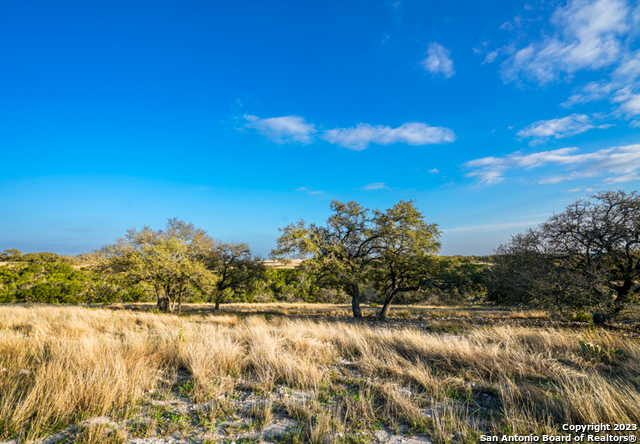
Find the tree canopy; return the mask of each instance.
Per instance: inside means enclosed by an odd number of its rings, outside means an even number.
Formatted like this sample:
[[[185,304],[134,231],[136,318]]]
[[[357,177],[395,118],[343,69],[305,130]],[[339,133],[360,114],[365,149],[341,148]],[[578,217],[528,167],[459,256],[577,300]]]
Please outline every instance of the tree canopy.
[[[184,293],[193,288],[204,292],[213,282],[214,276],[205,266],[202,260],[212,246],[212,239],[202,230],[175,218],[169,219],[165,230],[155,231],[146,226],[141,231],[129,230],[126,236],[117,240],[115,244],[103,247],[108,268],[116,272],[123,273],[134,282],[145,282],[152,286],[157,296],[157,308],[164,312],[180,311]]]
[[[211,293],[210,301],[215,303],[215,310],[218,310],[225,290],[229,289],[238,291],[242,286],[247,287],[262,276],[266,268],[261,262],[259,258],[254,258],[249,247],[246,243],[231,243],[217,242],[209,248],[203,257],[206,268],[215,273],[215,291]]]
[[[555,214],[537,228],[513,237],[510,243],[500,246],[488,279],[489,299],[499,303],[542,306],[560,308],[584,308],[618,313],[637,296],[640,289],[640,195],[636,192],[608,191],[594,194],[589,197],[594,201],[579,200],[568,206],[563,213]]]
[[[355,202],[343,203],[334,200],[331,204],[332,214],[327,221],[326,226],[306,225],[304,220],[281,229],[282,234],[277,241],[277,248],[271,252],[271,257],[277,259],[285,257],[308,258],[302,265],[312,271],[325,283],[344,289],[352,297],[352,310],[354,317],[361,317],[360,300],[361,286],[368,281],[378,282],[378,287],[388,293],[380,316],[385,316],[393,299],[398,292],[419,288],[424,276],[422,262],[428,255],[437,252],[439,248],[437,224],[425,224],[422,214],[415,208],[412,201],[402,201],[384,212],[378,210],[372,211]]]
[[[373,224],[370,215],[370,210],[353,201],[345,204],[334,200],[331,204],[331,209],[334,213],[323,227],[312,224],[307,227],[303,220],[279,230],[283,233],[276,241],[277,246],[269,255],[275,259],[292,257],[309,259],[302,266],[319,276],[319,280],[331,281],[331,285],[343,287],[352,298],[352,309],[354,317],[361,317],[360,300],[360,287],[365,277],[366,270],[372,260],[371,253],[374,247]]]
[[[412,201],[402,201],[384,212],[376,211],[373,219],[374,223],[375,247],[372,251],[375,259],[375,265],[372,277],[377,286],[385,296],[385,300],[379,316],[384,318],[388,315],[391,303],[399,292],[416,291],[424,288],[427,282],[428,269],[427,265],[429,257],[439,251],[440,245],[437,240],[440,234],[436,224],[425,223],[423,215],[415,207]]]

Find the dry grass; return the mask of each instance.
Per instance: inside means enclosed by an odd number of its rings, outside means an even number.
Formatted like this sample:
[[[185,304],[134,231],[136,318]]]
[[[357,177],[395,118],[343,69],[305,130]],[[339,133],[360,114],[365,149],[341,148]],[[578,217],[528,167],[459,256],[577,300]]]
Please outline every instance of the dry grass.
[[[280,405],[269,400],[253,405],[247,413],[261,430],[279,411],[300,421],[299,442],[327,442],[381,428],[429,435],[437,442],[476,442],[481,432],[500,434],[506,431],[523,434],[559,431],[562,424],[640,422],[640,344],[613,331],[588,329],[570,330],[516,327],[505,325],[470,327],[461,335],[428,334],[414,329],[371,329],[366,323],[350,324],[285,318],[276,316],[192,315],[187,317],[124,311],[95,310],[73,307],[4,307],[0,307],[0,418],[0,440],[15,437],[27,441],[50,434],[89,417],[105,416],[125,422],[147,407],[150,391],[175,390],[179,383],[181,394],[208,405],[208,410],[164,424],[161,411],[150,432],[188,429],[191,420],[211,428],[217,420],[236,413],[229,396],[241,389],[264,396],[282,387],[306,391],[312,398],[303,402],[287,398]],[[105,433],[123,439],[123,430],[114,431],[103,426],[81,429],[76,442],[98,442]],[[593,345],[585,350],[580,342]]]
[[[283,303],[226,303],[221,305],[218,313],[225,314],[245,315],[250,314],[269,314],[287,316],[352,316],[351,304],[294,303]],[[470,306],[448,307],[418,304],[419,305],[400,305],[391,307],[390,316],[392,317],[397,315],[414,317],[455,317],[488,316],[495,318],[527,318],[527,314],[531,314],[531,318],[547,318],[549,313],[538,310],[525,310],[517,311],[481,306]],[[131,303],[129,304],[114,304],[107,308],[151,311],[157,306],[152,303]],[[182,308],[185,313],[213,313],[213,304],[200,304],[183,304]],[[362,305],[361,309],[365,317],[376,317],[380,311],[382,307]],[[102,308],[102,305],[95,305],[96,308]]]

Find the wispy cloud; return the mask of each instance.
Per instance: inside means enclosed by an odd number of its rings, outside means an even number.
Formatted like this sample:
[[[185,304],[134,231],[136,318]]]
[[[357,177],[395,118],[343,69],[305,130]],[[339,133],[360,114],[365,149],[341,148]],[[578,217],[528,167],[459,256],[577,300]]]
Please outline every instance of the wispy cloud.
[[[438,75],[442,74],[445,78],[451,78],[456,72],[454,69],[450,51],[443,46],[435,42],[430,44],[427,53],[427,57],[421,62],[421,66],[426,70],[430,72],[434,75]]]
[[[534,42],[516,52],[501,65],[501,73],[505,81],[513,81],[522,79],[542,84],[552,82],[564,76],[569,76],[580,70],[595,70],[611,65],[621,57],[623,43],[621,37],[627,34],[631,28],[630,7],[625,0],[571,0],[563,7],[559,7],[551,17],[550,22],[555,31],[538,42]]]
[[[557,139],[583,133],[595,127],[588,115],[580,114],[573,114],[566,117],[547,120],[543,120],[535,122],[520,131],[515,135],[524,138],[547,139],[552,137]]]
[[[493,63],[499,54],[499,51],[497,50],[493,50],[487,54],[482,64]]]
[[[625,94],[621,101],[620,109],[626,114],[633,116],[637,116],[640,115],[640,94]]]
[[[488,157],[466,162],[463,166],[474,170],[466,174],[467,177],[474,177],[483,183],[496,183],[504,180],[508,171],[521,169],[528,170],[545,166],[554,166],[563,169],[560,173],[552,174],[538,180],[539,184],[553,184],[569,180],[606,175],[611,176],[604,179],[604,183],[617,183],[626,182],[638,179],[637,173],[640,169],[640,144],[609,148],[590,153],[578,154],[578,148],[566,148],[524,155],[517,152],[504,157]]]
[[[306,122],[303,117],[294,115],[288,116],[262,119],[252,115],[244,115],[245,122],[244,127],[254,129],[264,136],[278,143],[291,143],[295,142],[307,144],[313,142],[317,136],[333,144],[355,150],[363,150],[371,143],[385,145],[396,143],[403,143],[411,145],[423,145],[449,143],[454,141],[456,137],[452,129],[441,127],[436,127],[420,122],[407,122],[396,128],[388,126],[359,123],[356,127],[346,128],[335,128],[320,132],[314,124]]]
[[[386,189],[388,188],[384,182],[379,182],[377,183],[371,183],[367,185],[362,188],[364,190],[375,190]]]
[[[569,108],[576,104],[586,103],[587,102],[603,100],[611,96],[612,92],[615,90],[615,86],[609,82],[597,81],[599,82],[591,82],[580,88],[578,92],[572,95],[564,102],[559,105]]]
[[[522,16],[518,15],[513,18],[512,22],[510,21],[503,23],[500,27],[500,29],[505,30],[510,32],[523,26],[524,21]]]
[[[632,181],[640,179],[640,175],[636,172],[635,172],[627,174],[616,177],[613,177],[605,179],[604,182],[606,184],[612,184],[623,183]]]
[[[288,143],[297,142],[307,144],[312,142],[312,136],[316,131],[314,124],[307,123],[303,117],[294,115],[279,117],[262,119],[253,115],[244,115],[246,122],[244,127],[255,129],[261,134],[277,143]]]
[[[374,126],[368,124],[360,123],[356,127],[346,128],[338,128],[326,131],[323,136],[325,140],[343,147],[355,150],[363,150],[371,143],[386,145],[396,143],[405,143],[411,145],[418,145],[439,144],[453,142],[455,139],[455,134],[451,129],[442,127],[433,127],[424,123],[414,122],[410,122],[395,128],[380,125]]]
[[[640,115],[640,49],[630,53],[624,46],[625,53],[614,70],[612,70],[608,78],[590,82],[585,85],[577,87],[574,93],[560,105],[569,108],[577,104],[604,100],[608,100],[612,103],[619,105],[618,114],[626,115],[631,117]],[[640,15],[640,6],[637,7]]]
[[[439,170],[434,168],[435,169],[432,169],[428,170],[428,173],[433,174],[439,174],[440,172]]]
[[[306,187],[303,186],[296,188],[295,192],[296,191],[303,191],[307,192],[308,195],[317,195],[324,194],[324,191],[311,191]]]
[[[569,0],[566,5],[558,7],[550,18],[550,30],[545,30],[540,38],[518,49],[514,45],[495,49],[498,54],[511,54],[501,65],[500,73],[505,82],[531,82],[542,85],[559,81],[572,81],[579,71],[590,71],[603,78],[577,87],[573,94],[560,105],[567,107],[592,101],[607,100],[617,105],[618,115],[635,116],[640,115],[640,51],[634,43],[640,35],[640,5],[624,0]]]

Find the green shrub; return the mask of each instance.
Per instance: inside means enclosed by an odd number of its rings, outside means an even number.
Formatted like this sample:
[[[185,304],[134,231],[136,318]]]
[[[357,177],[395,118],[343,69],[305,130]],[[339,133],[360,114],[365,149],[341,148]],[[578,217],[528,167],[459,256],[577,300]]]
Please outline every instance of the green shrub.
[[[591,318],[589,315],[581,311],[580,311],[573,316],[572,320],[578,322],[590,322]]]

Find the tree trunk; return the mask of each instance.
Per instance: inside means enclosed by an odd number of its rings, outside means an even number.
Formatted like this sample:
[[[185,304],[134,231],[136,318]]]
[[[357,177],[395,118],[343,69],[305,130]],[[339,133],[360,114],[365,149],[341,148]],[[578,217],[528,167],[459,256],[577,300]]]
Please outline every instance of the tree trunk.
[[[633,286],[633,282],[627,278],[621,287],[616,288],[617,295],[614,302],[613,313],[617,315],[623,310],[628,299],[629,295],[632,291]]]
[[[214,310],[219,310],[220,304],[222,297],[222,290],[217,289],[219,290],[216,291],[215,300],[215,305]]]
[[[352,282],[352,308],[353,316],[356,318],[361,318],[362,316],[361,310],[360,307],[360,299],[359,301],[360,295],[359,286],[356,282]]]
[[[169,299],[163,292],[161,289],[156,289],[157,299],[157,309],[162,312],[166,313],[170,312]]]
[[[170,300],[169,298],[165,296],[161,296],[158,301],[158,308],[161,312],[166,313],[170,313],[171,311],[171,307]]]
[[[390,311],[390,307],[399,289],[397,288],[392,288],[386,298],[382,308],[379,314],[380,319],[385,319],[388,315]]]
[[[177,313],[181,313],[181,308],[183,292],[185,290],[181,289],[178,296]]]
[[[396,295],[401,292],[416,291],[420,290],[421,286],[416,286],[412,287],[393,287],[390,291],[384,303],[380,313],[379,312],[379,317],[383,319],[387,317],[389,313],[391,305]]]
[[[166,312],[172,313],[175,311],[175,307],[176,297],[174,291],[173,292],[174,288],[171,285],[167,284],[164,292],[166,297],[167,297],[168,303],[168,311]]]

